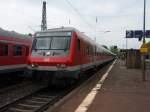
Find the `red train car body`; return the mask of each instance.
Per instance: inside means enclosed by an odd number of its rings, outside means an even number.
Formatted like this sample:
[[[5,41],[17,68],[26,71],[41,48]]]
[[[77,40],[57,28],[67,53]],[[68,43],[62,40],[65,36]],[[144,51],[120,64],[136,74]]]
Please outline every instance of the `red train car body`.
[[[20,34],[17,33],[13,31],[8,31],[1,29],[0,30],[0,73],[8,73],[12,72],[21,71],[25,69],[26,67],[27,69],[27,61],[29,53],[30,47],[31,49],[32,42],[31,38],[27,36]]]
[[[62,78],[67,77],[78,78],[81,71],[85,71],[89,69],[94,68],[106,62],[110,61],[114,59],[114,54],[112,53],[108,50],[96,43],[85,35],[74,28],[66,27],[62,28],[51,29],[46,31],[40,32],[35,33],[34,41],[33,42],[32,51],[29,57],[29,64],[28,68],[33,71],[40,72],[48,72],[50,76],[55,77]]]

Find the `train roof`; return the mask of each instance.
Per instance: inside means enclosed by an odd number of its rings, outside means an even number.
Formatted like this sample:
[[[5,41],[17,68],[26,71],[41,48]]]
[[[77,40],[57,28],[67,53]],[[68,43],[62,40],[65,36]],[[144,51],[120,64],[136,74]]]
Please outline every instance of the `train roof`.
[[[9,37],[17,38],[26,39],[31,39],[31,36],[30,36],[23,34],[18,33],[14,31],[8,31],[1,28],[0,29],[0,36]]]
[[[73,27],[59,27],[61,28],[56,28],[50,29],[43,31],[36,32],[35,34],[38,33],[42,33],[46,32],[44,33],[49,32],[56,32],[63,31],[61,32],[71,31],[75,31],[77,34],[78,35],[83,39],[85,40],[83,41],[86,41],[92,45],[95,46],[97,46],[98,49],[101,49],[102,52],[106,52],[110,54],[115,55],[114,53],[113,53],[109,50],[105,48],[101,45],[98,43],[97,43],[93,40],[87,36],[86,35],[75,28]]]
[[[77,33],[77,35],[79,35],[86,41],[91,42],[89,43],[93,44],[91,43],[96,44],[95,41],[90,38],[83,33],[76,29],[77,28],[71,27],[59,27],[61,28],[56,28],[45,30],[47,31],[41,31],[36,33],[38,33],[42,32],[40,33],[45,32],[56,32],[63,31],[61,32],[73,31]]]
[[[72,27],[60,27],[62,28],[57,28],[49,29],[46,31],[78,31],[78,30]]]

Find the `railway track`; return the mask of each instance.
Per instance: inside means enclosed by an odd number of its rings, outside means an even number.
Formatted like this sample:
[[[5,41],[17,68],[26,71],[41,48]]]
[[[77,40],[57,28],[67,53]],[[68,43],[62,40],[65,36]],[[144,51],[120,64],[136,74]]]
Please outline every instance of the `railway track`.
[[[14,90],[18,88],[23,87],[32,83],[31,81],[23,81],[23,82],[9,86],[4,87],[0,89],[0,94],[6,93],[12,90]]]
[[[74,91],[72,90],[77,90],[75,89],[79,87],[87,81],[85,80],[91,79],[90,81],[92,80],[91,75],[92,77],[94,76],[90,74],[96,74],[92,72],[94,71],[90,72],[92,73],[89,73],[88,77],[85,78],[85,77],[81,79],[78,83],[76,83],[71,86],[66,86],[68,87],[62,86],[63,87],[58,86],[54,87],[47,87],[43,89],[43,88],[38,91],[35,92],[31,94],[17,100],[4,106],[0,108],[0,112],[43,112],[47,109],[49,108],[53,108],[54,105],[60,101],[60,103],[63,98],[64,97],[70,95],[68,94]]]
[[[68,93],[74,88],[60,89],[57,90],[53,89],[53,90],[50,88],[46,88],[41,90],[40,90],[30,95],[20,99],[1,108],[0,107],[0,112],[42,112],[46,109],[51,105],[52,105]]]
[[[16,101],[17,101],[25,96],[29,95],[41,89],[47,87],[44,85],[37,85],[29,81],[25,81],[25,82],[15,85],[9,86],[11,87],[4,88],[0,90],[0,108],[6,107],[5,106],[10,104]]]
[[[42,89],[31,94],[17,100],[4,106],[0,108],[0,112],[42,112],[48,108],[52,106],[61,99],[68,94],[73,90],[78,87],[83,83],[84,83],[84,81],[88,79],[91,75],[90,75],[87,77],[82,78],[79,82],[74,84],[70,86],[55,86],[43,88]]]

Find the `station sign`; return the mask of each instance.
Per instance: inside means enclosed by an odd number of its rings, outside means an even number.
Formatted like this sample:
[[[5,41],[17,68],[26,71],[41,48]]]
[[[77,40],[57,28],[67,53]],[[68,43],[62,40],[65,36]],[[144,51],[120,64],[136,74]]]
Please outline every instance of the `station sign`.
[[[140,42],[142,39],[143,35],[143,31],[141,30],[138,30],[134,31],[134,38],[138,38]]]
[[[126,38],[138,38],[140,42],[142,39],[143,35],[143,31],[141,30],[127,30],[126,33]],[[150,30],[146,30],[145,34],[146,38],[150,38]]]
[[[146,38],[150,38],[150,30],[147,30],[146,33]]]
[[[127,30],[126,33],[126,38],[133,38],[133,31],[131,30]]]

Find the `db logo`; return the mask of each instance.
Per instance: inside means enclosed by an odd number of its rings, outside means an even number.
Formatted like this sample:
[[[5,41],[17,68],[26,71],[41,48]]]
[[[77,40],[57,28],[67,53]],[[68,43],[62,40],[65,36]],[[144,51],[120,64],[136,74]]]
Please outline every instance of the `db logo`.
[[[47,62],[49,61],[49,58],[44,58],[44,61]]]

